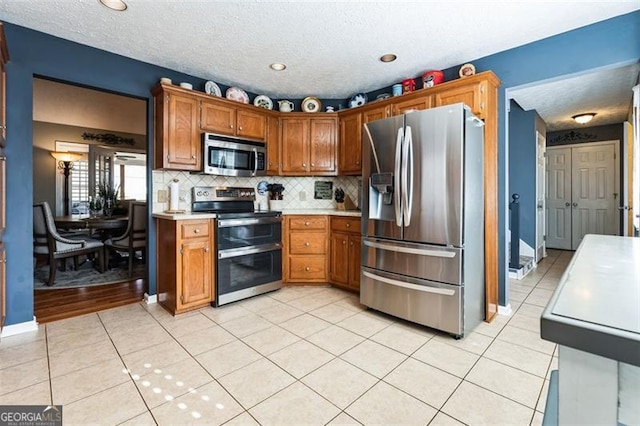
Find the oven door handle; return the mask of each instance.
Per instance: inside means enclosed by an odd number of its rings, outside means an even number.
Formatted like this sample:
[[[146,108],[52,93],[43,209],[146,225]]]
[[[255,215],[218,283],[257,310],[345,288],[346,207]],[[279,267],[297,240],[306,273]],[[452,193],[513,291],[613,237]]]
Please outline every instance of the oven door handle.
[[[239,226],[254,225],[268,224],[275,223],[282,223],[282,216],[277,216],[275,217],[251,218],[227,219],[221,219],[217,220],[217,227],[219,228]]]
[[[218,259],[224,259],[241,256],[260,253],[272,251],[281,250],[282,246],[280,243],[275,243],[273,244],[268,244],[256,246],[243,247],[234,249],[220,250],[218,253]]]

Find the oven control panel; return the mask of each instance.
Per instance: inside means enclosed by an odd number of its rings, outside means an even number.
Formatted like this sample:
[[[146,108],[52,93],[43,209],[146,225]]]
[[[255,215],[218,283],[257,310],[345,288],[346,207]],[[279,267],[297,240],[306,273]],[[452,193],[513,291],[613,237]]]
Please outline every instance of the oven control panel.
[[[255,201],[255,189],[250,187],[212,187],[198,186],[192,188],[192,202],[213,201]]]

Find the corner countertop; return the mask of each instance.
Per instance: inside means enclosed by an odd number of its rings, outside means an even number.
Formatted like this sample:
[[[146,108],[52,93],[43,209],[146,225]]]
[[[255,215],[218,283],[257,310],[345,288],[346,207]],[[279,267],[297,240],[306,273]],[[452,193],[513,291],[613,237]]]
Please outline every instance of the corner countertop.
[[[640,267],[640,238],[599,235],[586,235],[563,275],[541,318],[541,335],[543,339],[622,362],[640,366]]]
[[[343,211],[345,210],[323,209],[286,209],[282,211],[282,215],[325,215],[338,216],[361,217],[361,211],[355,210]],[[161,219],[172,220],[193,220],[212,219],[218,216],[214,213],[193,213],[188,211],[183,213],[157,212],[152,215],[153,217]]]

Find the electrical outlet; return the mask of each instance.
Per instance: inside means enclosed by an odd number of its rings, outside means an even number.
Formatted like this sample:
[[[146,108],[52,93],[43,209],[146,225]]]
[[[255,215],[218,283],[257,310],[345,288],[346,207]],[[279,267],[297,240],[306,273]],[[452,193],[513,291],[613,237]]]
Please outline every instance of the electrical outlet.
[[[157,191],[157,199],[159,203],[169,202],[168,201],[168,190],[166,189],[161,189]]]
[[[307,197],[307,192],[304,190],[303,190],[299,192],[299,201],[306,201]]]

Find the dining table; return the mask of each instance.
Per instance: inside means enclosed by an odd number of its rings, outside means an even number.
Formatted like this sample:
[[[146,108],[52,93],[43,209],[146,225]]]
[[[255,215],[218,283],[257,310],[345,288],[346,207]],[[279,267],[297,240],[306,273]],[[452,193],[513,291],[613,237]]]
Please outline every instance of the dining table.
[[[128,221],[128,216],[93,216],[85,214],[80,214],[76,215],[55,216],[54,221],[58,229],[71,230],[87,230],[90,235],[98,234],[103,241],[113,236],[117,236],[126,229]]]

